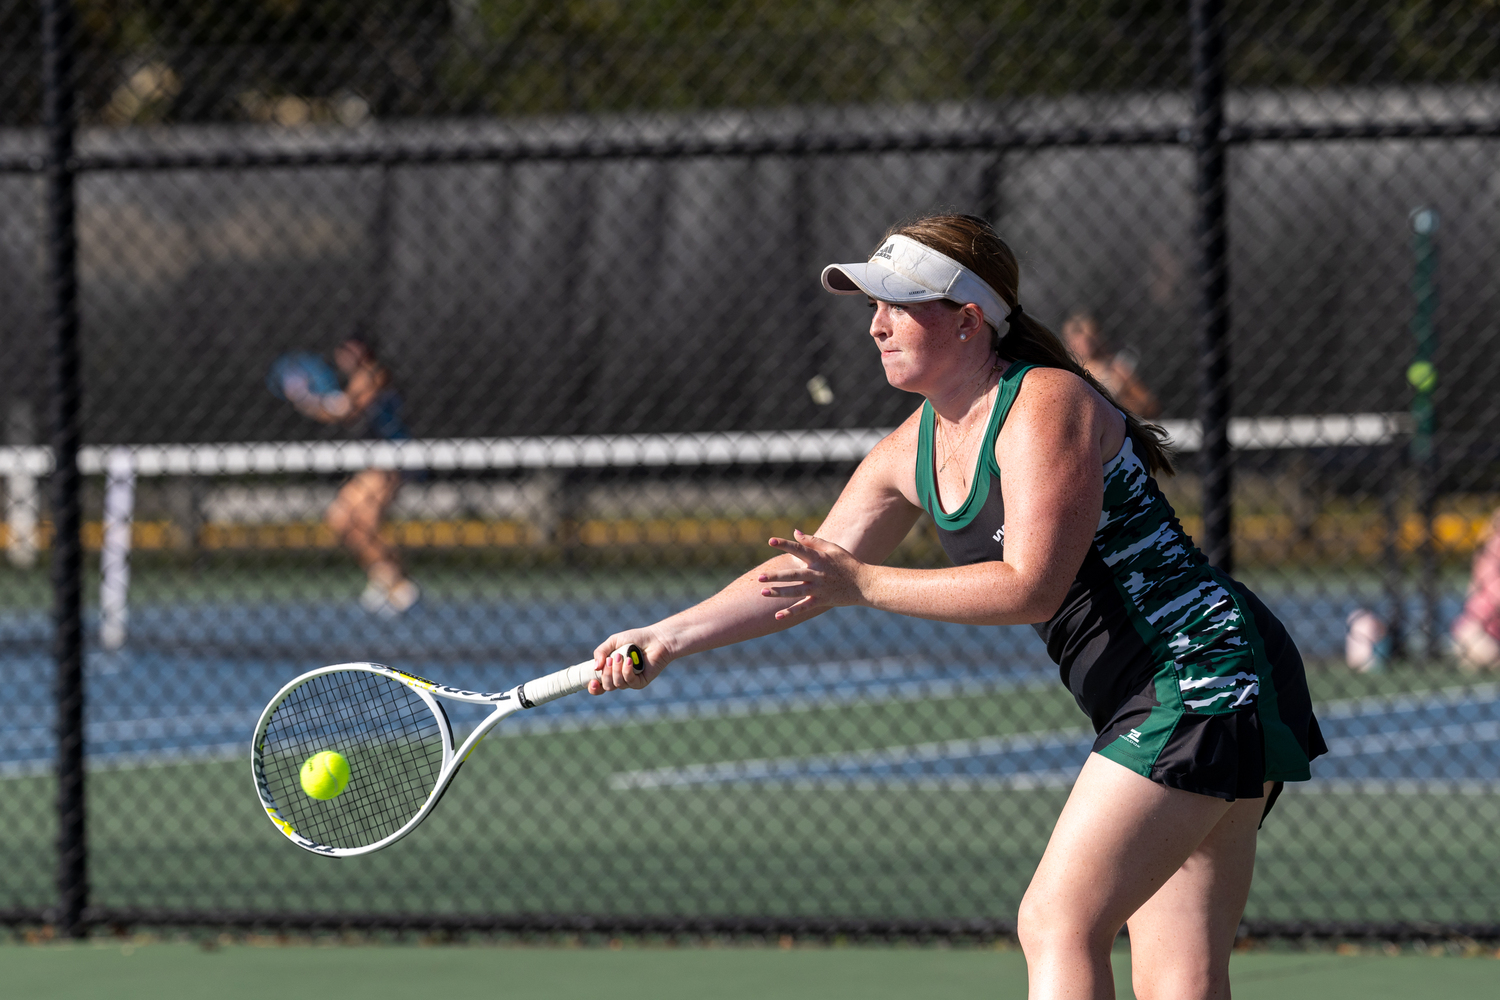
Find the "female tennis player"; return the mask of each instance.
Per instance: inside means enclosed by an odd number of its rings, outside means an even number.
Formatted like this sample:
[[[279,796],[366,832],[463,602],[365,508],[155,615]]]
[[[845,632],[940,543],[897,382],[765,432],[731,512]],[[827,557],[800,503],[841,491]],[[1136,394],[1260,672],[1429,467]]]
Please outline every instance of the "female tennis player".
[[[371,468],[359,471],[343,484],[325,514],[325,522],[366,571],[368,582],[360,601],[367,610],[385,614],[399,614],[414,606],[420,595],[417,585],[406,576],[392,548],[379,536],[380,523],[402,484],[402,474],[396,470]],[[391,373],[378,359],[371,339],[361,334],[347,338],[332,352],[335,365],[346,381],[343,390],[318,394],[289,382],[286,396],[301,413],[323,422],[341,424],[357,439],[401,440],[411,437],[400,416],[401,398],[392,385]]]
[[[1228,959],[1251,881],[1258,824],[1284,781],[1308,779],[1310,759],[1325,751],[1312,711],[1299,654],[1282,626],[1252,593],[1208,564],[1182,529],[1149,473],[1172,470],[1158,430],[1124,412],[1019,303],[1017,259],[984,221],[970,216],[935,216],[893,229],[866,263],[830,265],[822,276],[829,292],[867,295],[874,309],[870,332],[891,385],[926,397],[923,405],[863,460],[817,533],[769,540],[780,553],[699,605],[652,625],[611,635],[595,651],[601,674],[590,693],[645,685],[678,657],[776,631],[837,606],[863,605],[923,618],[969,624],[1033,624],[1098,734],[1021,905],[1018,924],[1034,998],[1114,996],[1109,950],[1122,925],[1129,925],[1135,987],[1139,997],[1228,997]],[[954,567],[922,570],[881,565],[924,510],[933,517]],[[633,641],[643,647],[649,667],[639,676],[611,651]]]

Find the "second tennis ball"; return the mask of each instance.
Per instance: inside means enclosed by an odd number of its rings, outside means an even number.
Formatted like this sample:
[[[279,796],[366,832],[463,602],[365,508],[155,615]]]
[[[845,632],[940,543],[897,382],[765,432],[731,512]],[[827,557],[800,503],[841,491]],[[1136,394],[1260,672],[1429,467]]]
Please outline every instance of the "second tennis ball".
[[[1417,361],[1410,365],[1407,371],[1407,378],[1410,384],[1420,392],[1430,392],[1435,388],[1437,380],[1437,373],[1434,365],[1427,361]]]
[[[305,793],[312,798],[320,800],[332,799],[344,791],[350,779],[350,770],[347,760],[340,754],[334,751],[322,751],[304,761],[300,773],[300,783]]]

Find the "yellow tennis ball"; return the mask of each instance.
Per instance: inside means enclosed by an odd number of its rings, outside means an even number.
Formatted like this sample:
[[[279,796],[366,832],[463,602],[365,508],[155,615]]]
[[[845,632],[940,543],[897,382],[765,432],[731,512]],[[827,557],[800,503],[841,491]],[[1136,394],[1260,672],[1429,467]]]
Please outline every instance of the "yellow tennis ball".
[[[1410,384],[1420,392],[1429,392],[1434,389],[1437,381],[1437,373],[1434,365],[1426,361],[1418,361],[1410,365],[1407,371],[1407,378]]]
[[[312,798],[320,800],[332,799],[344,791],[350,779],[350,770],[347,760],[340,754],[334,751],[322,751],[307,759],[302,766],[300,773],[300,783],[305,793]]]

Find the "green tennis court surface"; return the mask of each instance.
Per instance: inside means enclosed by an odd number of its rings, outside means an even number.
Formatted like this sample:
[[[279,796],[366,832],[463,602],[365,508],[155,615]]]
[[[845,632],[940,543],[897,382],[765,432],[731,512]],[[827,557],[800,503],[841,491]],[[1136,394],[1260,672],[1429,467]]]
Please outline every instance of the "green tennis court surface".
[[[627,947],[620,950],[510,947],[316,946],[257,947],[236,944],[209,951],[187,943],[102,943],[0,947],[0,972],[8,995],[36,1000],[198,1000],[211,995],[215,1000],[356,997],[366,1000],[420,996],[495,996],[513,1000],[596,1000],[600,997],[687,1000],[756,998],[893,1000],[1025,996],[1026,974],[1023,957],[1015,950],[846,947],[781,948]],[[1404,1000],[1409,997],[1494,998],[1500,981],[1500,962],[1493,957],[1343,955],[1327,952],[1253,952],[1235,955],[1231,965],[1236,1000]],[[1130,998],[1128,955],[1115,953],[1118,996]]]
[[[286,842],[259,811],[245,758],[106,767],[91,772],[91,902],[102,907],[436,913],[780,914],[939,919],[1011,919],[1067,792],[1065,779],[1031,788],[979,781],[890,782],[824,773],[799,781],[621,781],[621,775],[704,775],[704,764],[752,757],[774,747],[783,760],[855,761],[866,748],[939,729],[951,740],[1011,738],[1075,725],[1073,704],[1054,684],[982,696],[893,702],[492,737],[480,746],[441,808],[404,843],[372,857],[337,861],[305,854]],[[1500,797],[1494,790],[1363,791],[1312,786],[1290,788],[1265,828],[1248,918],[1253,920],[1482,921],[1493,918],[1500,843],[1492,834]],[[51,778],[38,775],[0,782],[14,820],[10,866],[0,876],[8,897],[39,907],[51,901]],[[1372,689],[1398,681],[1387,675],[1369,680]]]

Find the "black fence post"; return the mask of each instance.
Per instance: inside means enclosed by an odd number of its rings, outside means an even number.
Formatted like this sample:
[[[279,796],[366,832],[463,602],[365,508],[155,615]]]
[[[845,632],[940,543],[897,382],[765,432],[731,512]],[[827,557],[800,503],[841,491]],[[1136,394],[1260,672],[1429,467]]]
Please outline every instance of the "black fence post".
[[[52,401],[52,449],[55,463],[52,478],[52,581],[54,596],[54,656],[56,664],[58,816],[57,904],[53,921],[62,937],[80,937],[87,931],[82,917],[88,895],[85,830],[83,747],[83,671],[81,603],[81,483],[78,465],[80,392],[79,335],[77,295],[74,142],[75,118],[73,68],[74,23],[71,0],[43,0],[44,114],[47,135],[45,248]]]
[[[1199,392],[1198,415],[1202,430],[1201,452],[1203,529],[1200,545],[1211,563],[1227,572],[1232,571],[1231,514],[1232,467],[1228,433],[1230,402],[1229,379],[1228,255],[1224,120],[1225,60],[1223,0],[1192,0],[1190,9],[1193,110],[1192,141],[1195,164],[1196,237],[1198,297],[1196,323],[1199,358]]]

